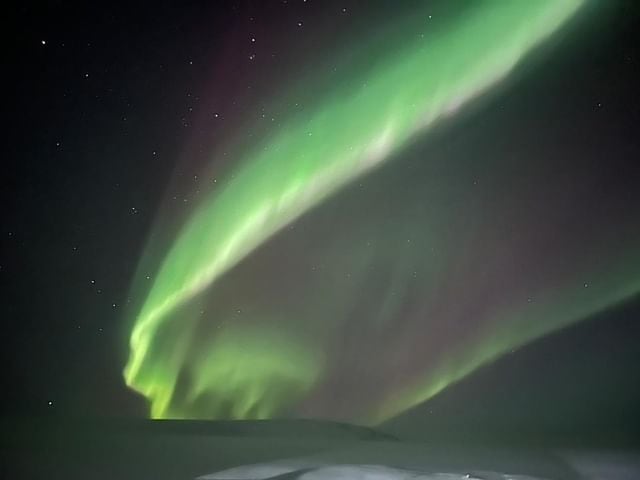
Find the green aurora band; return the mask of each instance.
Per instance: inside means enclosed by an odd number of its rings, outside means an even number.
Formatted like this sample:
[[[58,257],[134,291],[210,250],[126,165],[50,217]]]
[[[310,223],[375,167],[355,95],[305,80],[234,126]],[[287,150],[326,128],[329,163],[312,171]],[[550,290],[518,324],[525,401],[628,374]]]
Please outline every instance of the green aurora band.
[[[580,8],[582,0],[538,0],[534,1],[484,1],[465,11],[437,33],[409,36],[401,50],[377,52],[376,65],[348,79],[319,102],[318,107],[266,136],[262,144],[246,154],[223,189],[202,202],[183,226],[159,268],[135,321],[130,339],[130,356],[124,372],[127,385],[150,400],[152,418],[186,418],[203,416],[192,404],[204,395],[210,404],[206,416],[216,418],[267,418],[302,400],[323,374],[322,343],[315,348],[301,345],[295,333],[287,334],[262,328],[225,327],[205,353],[191,354],[191,345],[202,319],[188,311],[190,303],[274,235],[346,185],[391,158],[392,154],[504,79],[527,54],[569,20]],[[396,392],[356,420],[366,423],[380,422],[427,399],[513,346],[522,344],[635,294],[640,286],[638,281],[611,289],[560,314],[546,311],[529,311],[531,318],[547,315],[545,323],[522,318],[516,329],[505,324],[502,331],[493,331],[475,346],[453,354],[454,360],[428,372],[419,384]],[[176,392],[185,369],[191,381],[177,400]]]

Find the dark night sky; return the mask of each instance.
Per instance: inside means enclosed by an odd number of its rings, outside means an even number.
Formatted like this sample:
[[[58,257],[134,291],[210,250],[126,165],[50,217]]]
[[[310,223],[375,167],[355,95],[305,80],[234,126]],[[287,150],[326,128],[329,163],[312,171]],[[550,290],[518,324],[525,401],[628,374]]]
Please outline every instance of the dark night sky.
[[[254,114],[254,104],[291,84],[290,78],[328,60],[342,44],[377,29],[389,15],[402,16],[420,2],[267,0],[244,2],[156,2],[152,5],[80,4],[57,2],[12,7],[8,17],[13,29],[5,72],[8,80],[2,184],[2,228],[0,232],[0,317],[3,323],[3,415],[28,414],[146,416],[145,401],[125,387],[122,376],[131,321],[127,316],[132,280],[157,216],[171,231],[196,199],[198,167]],[[558,53],[544,59],[544,67],[517,73],[516,85],[490,102],[488,113],[470,113],[481,124],[486,117],[488,131],[535,145],[535,153],[566,151],[559,172],[573,172],[586,160],[590,174],[604,179],[589,192],[590,205],[608,204],[622,210],[601,226],[613,236],[640,229],[640,56],[638,23],[640,10],[633,0],[607,7],[601,23],[586,22]],[[445,418],[471,418],[480,423],[504,415],[509,425],[558,425],[556,419],[563,417],[563,428],[599,428],[601,424],[624,425],[639,419],[640,305],[636,299],[513,352],[435,399],[433,406]],[[474,146],[473,137],[484,133],[450,127],[426,147],[443,152],[449,137]],[[518,145],[506,144],[510,155],[519,156]],[[585,208],[580,217],[587,223],[593,209]],[[549,125],[546,132],[534,131],[539,125]]]

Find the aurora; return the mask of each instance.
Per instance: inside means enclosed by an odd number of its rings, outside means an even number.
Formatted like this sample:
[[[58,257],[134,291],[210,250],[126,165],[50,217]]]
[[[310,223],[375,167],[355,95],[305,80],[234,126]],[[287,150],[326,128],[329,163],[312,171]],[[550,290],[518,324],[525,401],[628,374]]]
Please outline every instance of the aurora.
[[[570,20],[581,8],[581,0],[548,0],[532,2],[483,1],[446,20],[436,32],[426,28],[427,13],[414,12],[426,22],[399,21],[392,32],[394,49],[380,47],[369,53],[371,60],[318,97],[310,94],[308,110],[297,111],[244,151],[220,189],[201,202],[185,221],[160,264],[132,325],[129,359],[124,372],[126,384],[149,399],[152,418],[267,418],[283,415],[341,418],[368,424],[381,422],[434,396],[449,385],[507,351],[636,295],[640,287],[640,277],[629,266],[629,256],[610,253],[611,263],[585,270],[571,267],[560,296],[541,289],[539,278],[527,285],[538,294],[511,301],[497,300],[468,318],[474,302],[450,300],[446,313],[439,304],[464,270],[466,283],[474,270],[472,261],[464,262],[466,245],[448,241],[449,225],[439,219],[455,216],[456,207],[442,207],[439,213],[424,216],[419,235],[388,234],[375,220],[357,218],[358,231],[332,239],[319,247],[284,227],[310,223],[314,216],[322,216],[325,230],[314,233],[313,238],[334,237],[326,217],[346,195],[345,211],[361,200],[350,200],[350,189],[356,181],[372,179],[385,168],[435,127],[454,117],[473,101],[496,87],[534,50]],[[253,270],[251,264],[268,265],[274,256],[295,265],[344,266],[346,280],[317,282],[298,272],[290,291],[281,290],[290,283],[277,268],[270,267],[271,283]],[[415,341],[424,336],[428,345],[444,324],[459,333],[445,348],[431,345],[426,355]],[[508,265],[509,243],[498,236],[493,245],[504,245],[492,268]],[[374,268],[390,271],[386,286],[371,286]],[[421,248],[409,254],[399,253],[399,241]],[[377,355],[379,365],[371,375],[363,365]],[[301,246],[274,254],[275,243]],[[276,104],[289,105],[286,89]],[[358,347],[340,340],[359,336]],[[376,291],[375,310],[365,299]],[[602,280],[593,284],[580,280],[595,275]],[[437,166],[442,158],[423,159]],[[426,186],[438,188],[435,177]],[[336,358],[341,351],[344,372]],[[335,213],[337,224],[345,217]]]

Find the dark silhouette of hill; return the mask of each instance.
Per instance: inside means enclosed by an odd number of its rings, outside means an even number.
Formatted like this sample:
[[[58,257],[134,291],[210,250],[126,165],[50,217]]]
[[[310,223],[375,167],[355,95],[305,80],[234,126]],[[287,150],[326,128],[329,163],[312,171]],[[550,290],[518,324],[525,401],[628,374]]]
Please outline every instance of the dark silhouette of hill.
[[[0,425],[4,434],[0,440],[0,463],[3,467],[3,478],[56,478],[73,479],[152,478],[156,479],[193,478],[208,471],[218,470],[245,463],[266,462],[284,458],[308,455],[332,448],[359,443],[381,443],[394,440],[391,436],[369,428],[334,422],[307,420],[207,421],[84,418],[50,417],[13,417],[0,420]]]

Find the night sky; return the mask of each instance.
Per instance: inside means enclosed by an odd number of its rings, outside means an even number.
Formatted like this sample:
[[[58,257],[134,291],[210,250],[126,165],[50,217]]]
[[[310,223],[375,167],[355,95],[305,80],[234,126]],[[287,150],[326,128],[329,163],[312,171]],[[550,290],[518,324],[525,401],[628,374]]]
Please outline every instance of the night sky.
[[[296,417],[329,419],[399,428],[418,419],[433,428],[433,410],[441,418],[545,428],[620,425],[638,418],[640,346],[640,51],[636,31],[640,11],[634,2],[494,2],[271,0],[97,7],[58,2],[14,8],[8,15],[15,28],[9,50],[9,105],[6,110],[0,263],[4,415],[108,416],[206,419]]]

